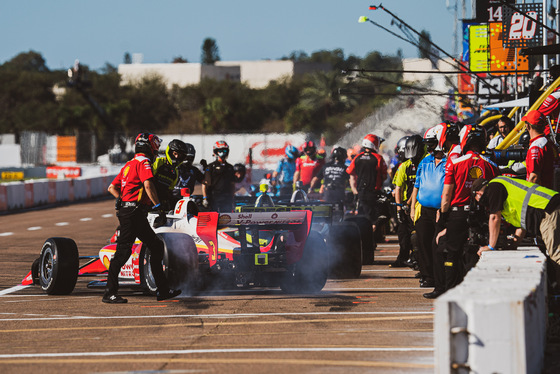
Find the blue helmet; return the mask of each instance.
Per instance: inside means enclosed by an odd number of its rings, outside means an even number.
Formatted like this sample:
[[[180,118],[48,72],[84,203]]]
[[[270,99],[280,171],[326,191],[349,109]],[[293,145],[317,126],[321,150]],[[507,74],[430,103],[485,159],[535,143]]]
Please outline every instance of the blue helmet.
[[[288,145],[287,147],[286,145],[285,152],[286,156],[290,159],[295,159],[299,157],[299,153],[296,147],[292,145]]]

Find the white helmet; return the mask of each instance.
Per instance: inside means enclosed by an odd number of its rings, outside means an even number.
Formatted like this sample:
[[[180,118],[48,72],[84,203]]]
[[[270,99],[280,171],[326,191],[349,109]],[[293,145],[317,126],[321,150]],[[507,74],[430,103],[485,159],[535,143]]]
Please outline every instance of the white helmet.
[[[445,129],[441,123],[437,125],[432,127],[427,130],[423,136],[424,142],[427,146],[428,151],[443,151],[440,141]]]

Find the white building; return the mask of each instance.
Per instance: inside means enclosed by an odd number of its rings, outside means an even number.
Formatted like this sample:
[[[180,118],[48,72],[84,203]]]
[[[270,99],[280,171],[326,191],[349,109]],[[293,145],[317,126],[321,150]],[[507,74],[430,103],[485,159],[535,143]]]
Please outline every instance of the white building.
[[[169,88],[175,85],[182,87],[198,84],[204,78],[212,78],[218,80],[231,80],[246,83],[250,88],[265,88],[271,81],[289,78],[316,71],[328,71],[333,68],[328,64],[316,63],[294,62],[290,60],[263,60],[259,61],[219,61],[212,65],[207,65],[196,63],[122,64],[118,66],[118,73],[122,76],[122,84],[133,84],[146,77],[157,75],[163,78]]]

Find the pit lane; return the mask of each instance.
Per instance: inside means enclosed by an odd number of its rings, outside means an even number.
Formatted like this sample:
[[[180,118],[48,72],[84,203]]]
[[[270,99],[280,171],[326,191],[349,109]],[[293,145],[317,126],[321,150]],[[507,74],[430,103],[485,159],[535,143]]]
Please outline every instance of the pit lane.
[[[105,244],[117,225],[111,200],[2,216],[0,261],[0,370],[4,373],[28,372],[40,368],[41,372],[128,372],[141,370],[155,372],[362,372],[381,371],[391,373],[433,371],[433,303],[423,298],[413,271],[387,267],[397,254],[396,238],[389,236],[389,242],[378,247],[375,265],[364,266],[361,277],[355,280],[329,280],[321,294],[311,296],[287,295],[276,289],[217,290],[200,295],[162,302],[133,290],[122,289],[121,294],[130,300],[126,305],[109,305],[101,303],[101,291],[87,288],[88,278],[79,279],[75,290],[70,296],[47,296],[36,286],[21,288],[16,287],[29,270],[45,239],[54,236],[65,236],[75,239],[81,255],[94,255]]]

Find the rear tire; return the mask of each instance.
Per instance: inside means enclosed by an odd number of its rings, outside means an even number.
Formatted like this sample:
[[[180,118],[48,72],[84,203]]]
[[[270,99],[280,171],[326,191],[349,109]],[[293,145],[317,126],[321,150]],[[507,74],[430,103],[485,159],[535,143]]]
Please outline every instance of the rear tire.
[[[302,257],[297,263],[293,264],[291,269],[284,275],[281,281],[280,286],[284,292],[294,294],[311,294],[320,292],[326,283],[328,275],[328,255],[325,241],[319,233],[311,232],[307,238]]]
[[[77,281],[79,265],[79,256],[77,246],[73,240],[68,238],[54,237],[46,240],[42,247],[38,269],[39,282],[43,290],[50,295],[61,295],[70,294],[75,287]]]
[[[362,252],[360,232],[358,225],[353,222],[344,222],[333,224],[330,228],[327,242],[329,251],[329,258],[331,265],[331,275],[336,278],[343,279],[350,279],[359,278],[362,266]]]
[[[362,263],[365,265],[370,265],[374,264],[374,260],[375,256],[374,254],[376,247],[376,243],[374,239],[374,234],[371,221],[365,216],[349,216],[344,219],[344,221],[356,223],[360,231],[361,242],[362,246]]]

